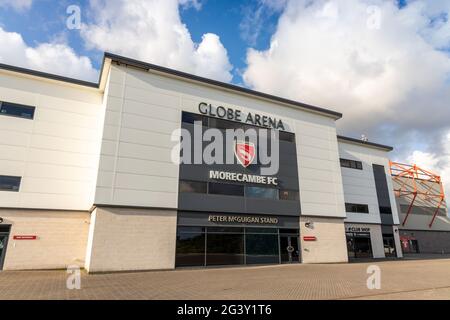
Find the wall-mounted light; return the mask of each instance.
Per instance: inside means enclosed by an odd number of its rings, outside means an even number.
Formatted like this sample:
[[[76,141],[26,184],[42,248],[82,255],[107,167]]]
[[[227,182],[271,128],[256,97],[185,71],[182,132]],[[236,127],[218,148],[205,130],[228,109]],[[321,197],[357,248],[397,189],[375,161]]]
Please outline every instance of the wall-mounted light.
[[[305,223],[305,227],[307,228],[314,229],[314,223],[311,221],[306,221]]]

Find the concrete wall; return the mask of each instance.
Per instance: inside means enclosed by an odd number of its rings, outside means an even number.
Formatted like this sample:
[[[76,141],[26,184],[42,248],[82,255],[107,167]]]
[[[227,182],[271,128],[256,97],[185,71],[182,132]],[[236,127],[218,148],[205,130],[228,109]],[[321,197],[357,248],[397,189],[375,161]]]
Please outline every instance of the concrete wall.
[[[99,155],[103,119],[102,96],[100,90],[8,72],[0,69],[0,101],[36,106],[34,120],[0,115],[0,175],[22,176],[20,192],[0,191],[0,207],[70,210],[89,210],[93,203]]]
[[[387,182],[390,193],[389,193],[393,219],[394,225],[399,223],[396,203],[395,202],[395,196],[393,192],[392,180],[389,171],[389,165],[388,152],[368,146],[364,146],[349,142],[339,140],[339,157],[346,159],[360,161],[362,162],[363,170],[347,168],[341,167],[345,203],[367,204],[369,207],[369,214],[361,213],[355,213],[347,212],[347,217],[346,222],[365,223],[381,223],[380,213],[372,164],[383,165],[385,169]]]
[[[90,229],[85,269],[92,272],[163,269],[171,269],[175,268],[176,226],[177,213],[173,210],[139,209],[125,208],[114,208],[98,207],[93,211]]]
[[[343,262],[348,262],[348,257],[346,243],[344,223],[343,219],[339,218],[324,218],[311,216],[309,217],[301,216],[300,221],[301,254],[301,259],[303,263],[320,263]],[[303,236],[314,236],[318,239],[315,241],[304,241]],[[307,222],[312,222],[314,226],[308,228],[305,224]]]
[[[10,209],[0,209],[0,216],[4,220],[2,224],[11,224],[11,229],[3,269],[6,270],[29,269],[50,269],[65,268],[69,265],[76,265],[83,266],[84,264],[90,216],[88,212],[58,211]],[[37,240],[14,240],[13,235],[37,235]]]

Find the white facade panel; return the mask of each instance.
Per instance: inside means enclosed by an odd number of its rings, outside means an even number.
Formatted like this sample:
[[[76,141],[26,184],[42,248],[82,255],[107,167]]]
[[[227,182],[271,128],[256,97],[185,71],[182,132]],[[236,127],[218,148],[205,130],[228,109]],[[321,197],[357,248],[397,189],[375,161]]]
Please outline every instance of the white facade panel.
[[[381,224],[381,220],[374,175],[372,165],[375,164],[384,166],[389,192],[393,220],[394,224],[398,224],[398,217],[392,185],[392,180],[389,171],[389,161],[387,151],[368,146],[361,145],[350,142],[339,140],[339,154],[341,158],[351,160],[362,161],[362,170],[342,167],[341,168],[345,202],[347,203],[364,204],[369,206],[369,213],[357,213],[347,212],[347,222],[368,223],[374,223]]]
[[[88,210],[92,205],[96,179],[102,127],[98,124],[103,122],[102,93],[98,90],[47,80],[37,79],[30,76],[2,72],[0,76],[0,100],[35,107],[34,119],[26,119],[4,115],[0,115],[0,135],[2,139],[0,143],[0,175],[22,176],[19,192],[0,191],[2,207],[71,210]]]

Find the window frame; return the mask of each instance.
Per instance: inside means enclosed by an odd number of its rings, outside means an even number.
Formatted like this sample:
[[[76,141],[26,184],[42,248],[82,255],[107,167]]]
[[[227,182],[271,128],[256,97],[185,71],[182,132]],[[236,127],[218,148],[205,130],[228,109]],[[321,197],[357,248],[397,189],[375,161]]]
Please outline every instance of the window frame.
[[[368,214],[370,213],[368,204],[349,203],[345,203],[345,207],[346,213],[355,213]],[[352,206],[356,209],[354,210],[349,210],[349,206],[350,208]],[[360,209],[363,208],[362,210]]]
[[[35,106],[31,106],[22,104],[15,103],[4,101],[0,101],[0,115],[24,119],[29,120],[34,120],[36,108]],[[2,112],[2,110],[7,110],[2,108],[4,108],[4,106],[10,106],[14,108],[21,108],[26,110],[31,111],[31,117],[27,117],[22,115],[10,114],[11,113]]]
[[[359,170],[363,170],[363,166],[362,161],[340,158],[340,166],[344,168],[354,169]],[[348,162],[348,165],[344,165],[345,162]]]
[[[11,192],[19,192],[20,190],[22,179],[22,177],[20,176],[1,175],[0,175],[0,191]],[[5,186],[9,184],[4,184],[1,182],[2,178],[12,179],[13,181],[15,178],[18,183],[17,185],[17,189],[16,189],[14,184],[11,184],[12,188],[4,188],[1,186],[5,185]]]

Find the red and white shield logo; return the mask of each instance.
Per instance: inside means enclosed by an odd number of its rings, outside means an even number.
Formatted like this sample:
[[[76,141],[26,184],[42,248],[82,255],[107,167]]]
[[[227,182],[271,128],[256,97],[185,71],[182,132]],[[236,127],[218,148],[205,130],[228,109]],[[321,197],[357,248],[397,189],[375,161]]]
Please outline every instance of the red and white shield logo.
[[[255,157],[256,152],[255,146],[253,143],[247,142],[240,142],[236,141],[234,150],[236,158],[240,162],[243,167],[246,167],[252,163]]]

